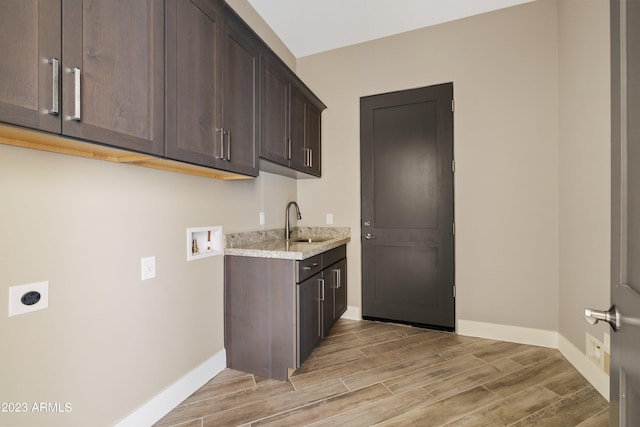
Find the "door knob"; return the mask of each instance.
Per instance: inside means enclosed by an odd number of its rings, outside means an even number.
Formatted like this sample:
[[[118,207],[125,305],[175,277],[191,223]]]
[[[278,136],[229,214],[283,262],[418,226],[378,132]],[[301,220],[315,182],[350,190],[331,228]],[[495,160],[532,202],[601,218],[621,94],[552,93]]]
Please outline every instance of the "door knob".
[[[365,233],[364,236],[365,239],[368,240],[374,239],[377,238],[370,233]]]
[[[621,324],[621,317],[619,311],[614,304],[608,311],[604,311],[585,308],[584,313],[585,318],[589,323],[594,325],[600,321],[604,321],[608,323],[614,331],[619,331]]]

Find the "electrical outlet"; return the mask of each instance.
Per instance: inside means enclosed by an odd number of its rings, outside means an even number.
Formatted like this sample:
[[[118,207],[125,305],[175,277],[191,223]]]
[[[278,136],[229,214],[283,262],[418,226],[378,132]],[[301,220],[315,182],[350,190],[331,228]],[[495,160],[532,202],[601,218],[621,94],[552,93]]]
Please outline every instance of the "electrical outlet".
[[[604,371],[605,370],[604,361],[605,357],[605,353],[604,344],[588,333],[586,333],[586,354],[587,358],[593,362],[597,366]]]
[[[34,283],[14,286],[9,288],[9,317],[48,308],[49,285],[48,281]]]
[[[263,212],[259,212],[259,225],[265,225],[265,213]]]
[[[151,279],[156,277],[156,261],[155,256],[149,257],[141,258],[141,280]]]
[[[326,213],[326,224],[329,225],[333,225],[333,215],[332,213],[328,213],[327,215]]]

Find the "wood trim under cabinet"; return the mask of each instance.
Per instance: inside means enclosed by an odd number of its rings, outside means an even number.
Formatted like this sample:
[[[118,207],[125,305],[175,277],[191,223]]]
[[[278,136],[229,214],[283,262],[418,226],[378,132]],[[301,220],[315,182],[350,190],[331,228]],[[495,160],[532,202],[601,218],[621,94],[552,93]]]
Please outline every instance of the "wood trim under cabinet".
[[[40,132],[0,123],[0,144],[9,145],[87,158],[128,164],[167,171],[204,177],[225,180],[251,179],[252,177],[194,165],[111,147],[67,138],[57,135]]]

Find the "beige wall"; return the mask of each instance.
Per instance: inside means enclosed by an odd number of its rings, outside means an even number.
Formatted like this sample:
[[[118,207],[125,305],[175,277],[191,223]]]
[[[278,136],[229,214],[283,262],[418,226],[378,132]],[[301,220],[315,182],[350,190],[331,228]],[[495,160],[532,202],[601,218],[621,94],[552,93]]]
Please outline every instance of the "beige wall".
[[[336,224],[352,227],[353,242],[349,249],[349,305],[360,306],[360,250],[358,242],[360,217],[359,148],[359,97],[368,95],[453,81],[456,104],[454,123],[456,232],[457,319],[558,331],[558,71],[556,1],[540,0],[535,2],[367,43],[298,59],[298,73],[329,107],[323,115],[323,179],[298,182],[298,195],[303,211],[311,216],[311,222],[322,222],[326,212],[333,212]]]
[[[186,262],[186,228],[190,226],[221,225],[225,232],[259,229],[258,212],[266,212],[267,228],[284,227],[284,205],[296,197],[296,181],[263,172],[257,180],[227,182],[0,145],[0,402],[70,402],[71,413],[15,414],[0,413],[0,426],[111,426],[223,349],[223,260],[221,256]],[[50,280],[50,308],[33,313],[7,318],[9,286]],[[156,256],[158,278],[140,281],[140,257]],[[261,36],[278,47],[279,41],[262,30]]]
[[[610,332],[607,325],[590,326],[583,318],[583,310],[586,306],[605,310],[609,307],[610,255],[610,131],[610,67],[609,2],[598,0],[561,0],[558,9],[559,22],[560,130],[559,148],[560,158],[560,317],[559,332],[580,349],[584,349],[586,331],[603,341],[603,332]]]
[[[258,229],[258,211],[265,211],[271,227],[282,227],[286,202],[296,196],[296,181],[264,173],[256,180],[226,182],[0,145],[0,192],[2,199],[0,230],[0,308],[0,335],[2,339],[0,402],[71,402],[73,410],[70,414],[15,416],[0,415],[0,425],[112,425],[206,360],[223,350],[223,258],[219,256],[190,262],[186,262],[186,228],[190,226],[222,225],[226,232]],[[6,318],[8,286],[50,280],[50,302],[47,310]],[[156,256],[158,278],[140,281],[140,257]]]

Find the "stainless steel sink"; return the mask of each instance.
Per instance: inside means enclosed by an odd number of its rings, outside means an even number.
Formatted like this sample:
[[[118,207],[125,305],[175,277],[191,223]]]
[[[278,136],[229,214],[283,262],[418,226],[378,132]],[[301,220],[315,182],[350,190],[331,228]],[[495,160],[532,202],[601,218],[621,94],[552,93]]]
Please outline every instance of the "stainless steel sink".
[[[293,239],[290,241],[297,243],[319,243],[324,242],[331,239],[323,238],[295,238],[297,239]]]

